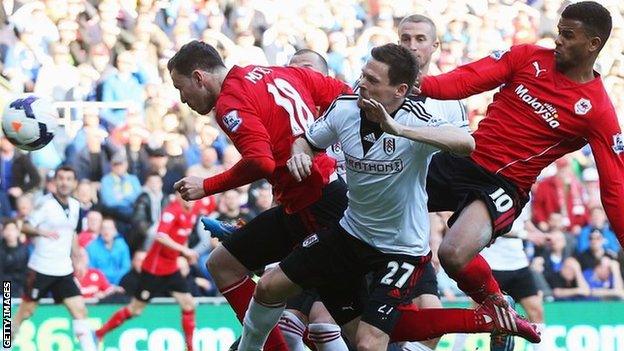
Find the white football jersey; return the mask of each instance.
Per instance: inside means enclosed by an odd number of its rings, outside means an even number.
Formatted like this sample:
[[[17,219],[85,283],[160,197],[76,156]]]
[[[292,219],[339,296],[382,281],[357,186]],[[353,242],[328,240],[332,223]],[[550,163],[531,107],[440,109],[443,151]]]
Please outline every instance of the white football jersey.
[[[348,197],[349,203],[340,224],[347,232],[383,252],[421,256],[429,254],[429,223],[425,185],[428,166],[432,156],[438,149],[428,144],[417,142],[385,133],[380,130],[378,124],[368,121],[357,105],[357,95],[345,95],[338,98],[327,111],[324,116],[311,125],[305,135],[312,146],[323,150],[339,141],[345,157],[346,178],[349,185]],[[428,113],[423,102],[406,99],[403,104],[394,115],[395,120],[404,125],[416,127],[449,125],[446,120]]]
[[[80,206],[78,201],[71,197],[68,200],[68,208],[64,209],[57,199],[51,194],[47,194],[41,200],[38,207],[31,214],[27,220],[32,226],[55,232],[60,236],[57,240],[39,236],[34,237],[33,242],[34,249],[29,259],[28,267],[42,274],[54,276],[63,276],[71,274],[73,270],[71,258],[71,249],[79,219],[79,210]]]

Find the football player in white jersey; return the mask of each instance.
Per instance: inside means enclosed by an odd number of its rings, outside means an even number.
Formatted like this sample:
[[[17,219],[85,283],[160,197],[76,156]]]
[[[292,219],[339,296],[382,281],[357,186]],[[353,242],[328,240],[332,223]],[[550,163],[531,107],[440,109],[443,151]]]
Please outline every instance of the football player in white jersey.
[[[87,311],[84,300],[74,279],[72,262],[78,259],[79,248],[76,230],[78,226],[80,203],[71,196],[77,186],[76,173],[74,169],[68,166],[61,166],[56,170],[54,178],[56,190],[44,196],[37,207],[23,225],[22,232],[31,237],[34,248],[28,263],[28,269],[23,297],[13,321],[13,336],[16,336],[23,321],[31,316],[36,308],[40,299],[51,293],[56,303],[62,302],[67,308],[73,319],[73,329],[83,351],[93,351],[97,349],[94,333],[87,321]]]
[[[418,72],[416,60],[407,49],[394,43],[372,49],[372,56],[363,69],[359,96],[351,95],[338,98],[322,118],[311,126],[303,139],[296,140],[288,167],[298,181],[309,174],[314,149],[321,151],[339,140],[345,155],[349,193],[349,206],[339,224],[333,229],[311,235],[277,267],[267,273],[261,278],[245,318],[244,329],[239,350],[260,350],[269,332],[282,314],[286,298],[306,288],[317,287],[325,304],[331,304],[333,316],[359,349],[376,350],[385,349],[391,332],[401,313],[396,307],[412,301],[414,285],[430,258],[429,239],[429,223],[426,200],[425,182],[428,164],[432,154],[441,149],[468,155],[475,145],[469,134],[428,113],[422,103],[406,99]],[[368,273],[374,274],[368,300],[361,299],[363,276]]]

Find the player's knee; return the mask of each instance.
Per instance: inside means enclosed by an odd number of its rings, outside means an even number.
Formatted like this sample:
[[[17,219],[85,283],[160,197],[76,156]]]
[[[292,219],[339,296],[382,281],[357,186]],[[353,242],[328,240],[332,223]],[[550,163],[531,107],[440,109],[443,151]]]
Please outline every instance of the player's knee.
[[[443,242],[440,246],[438,250],[438,255],[440,262],[445,269],[452,268],[457,268],[460,264],[459,258],[461,253],[460,252],[460,248],[455,245]]]
[[[267,303],[273,303],[276,298],[275,293],[275,288],[273,282],[270,276],[263,276],[257,283],[255,294],[255,298],[260,301]]]

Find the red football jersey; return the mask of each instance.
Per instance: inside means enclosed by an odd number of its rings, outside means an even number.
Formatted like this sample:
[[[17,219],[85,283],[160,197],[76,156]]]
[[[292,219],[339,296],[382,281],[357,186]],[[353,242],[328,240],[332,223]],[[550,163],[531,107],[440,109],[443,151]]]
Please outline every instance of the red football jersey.
[[[580,148],[589,142],[594,156],[599,174],[602,201],[612,227],[624,243],[624,181],[624,161],[622,156],[624,141],[614,108],[606,92],[599,74],[591,81],[582,84],[572,81],[555,69],[554,50],[532,45],[518,45],[505,52],[496,52],[488,57],[460,67],[448,73],[437,76],[425,77],[421,85],[422,94],[440,99],[459,99],[503,85],[488,108],[486,116],[473,135],[476,141],[476,149],[471,156],[474,161],[492,173],[500,174],[512,181],[527,193],[543,168],[562,156]]]
[[[84,276],[80,280],[76,277],[82,296],[86,298],[90,298],[95,297],[97,292],[105,292],[112,288],[112,287],[103,273],[99,269],[88,268]]]
[[[320,198],[322,189],[335,169],[335,161],[324,154],[319,154],[313,161],[312,175],[299,183],[290,175],[285,163],[291,156],[291,148],[294,140],[305,132],[318,116],[318,107],[321,112],[328,108],[332,101],[341,94],[350,92],[350,88],[341,82],[308,69],[289,67],[265,67],[252,65],[244,67],[234,66],[224,80],[221,92],[216,103],[216,114],[217,122],[230,138],[244,158],[255,157],[270,157],[275,163],[275,169],[268,181],[272,184],[276,201],[284,206],[289,213],[296,212],[308,206]]]
[[[178,201],[174,200],[163,210],[157,231],[158,235],[167,235],[177,243],[185,246],[189,236],[197,219],[197,215],[190,211],[186,211]],[[177,259],[181,253],[164,245],[157,241],[154,241],[146,256],[141,269],[154,275],[167,275],[172,274],[178,270]]]

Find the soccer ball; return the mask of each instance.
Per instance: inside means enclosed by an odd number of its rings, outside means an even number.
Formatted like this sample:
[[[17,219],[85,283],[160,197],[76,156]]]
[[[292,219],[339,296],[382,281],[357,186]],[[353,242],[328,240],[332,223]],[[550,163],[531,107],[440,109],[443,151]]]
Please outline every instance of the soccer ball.
[[[11,143],[22,150],[31,151],[41,149],[53,139],[58,125],[58,111],[53,105],[51,101],[32,94],[21,95],[14,99],[6,106],[3,112],[1,125],[3,133]]]

